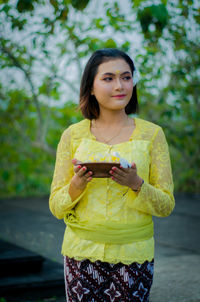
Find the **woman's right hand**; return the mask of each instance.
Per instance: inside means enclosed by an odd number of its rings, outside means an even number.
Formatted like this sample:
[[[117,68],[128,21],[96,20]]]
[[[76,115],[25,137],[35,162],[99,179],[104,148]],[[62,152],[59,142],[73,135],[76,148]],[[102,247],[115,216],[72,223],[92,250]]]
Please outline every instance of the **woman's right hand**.
[[[83,166],[83,167],[79,164],[82,164],[82,162],[75,159],[73,159],[72,162],[74,166],[74,170],[75,174],[72,179],[71,181],[71,185],[78,190],[82,191],[86,188],[88,181],[89,183],[92,179],[91,175],[93,174],[92,171],[87,171],[87,167]]]

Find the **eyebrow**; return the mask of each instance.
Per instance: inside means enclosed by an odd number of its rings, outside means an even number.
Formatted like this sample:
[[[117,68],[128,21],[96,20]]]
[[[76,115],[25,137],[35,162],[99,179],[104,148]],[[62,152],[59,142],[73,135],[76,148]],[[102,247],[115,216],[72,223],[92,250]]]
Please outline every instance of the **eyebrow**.
[[[114,73],[107,72],[107,73],[102,74],[102,76],[109,75],[117,75]],[[121,74],[121,75],[128,74],[126,73],[131,74],[131,73],[132,72],[126,71]]]

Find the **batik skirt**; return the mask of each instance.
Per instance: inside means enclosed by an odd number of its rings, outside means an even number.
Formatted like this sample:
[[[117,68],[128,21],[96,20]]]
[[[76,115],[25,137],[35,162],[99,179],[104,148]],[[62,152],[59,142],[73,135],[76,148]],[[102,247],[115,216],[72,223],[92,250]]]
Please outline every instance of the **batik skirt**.
[[[136,263],[136,262],[129,265],[121,264],[123,263],[112,264],[105,262],[98,261],[94,262],[87,260],[78,261],[72,258],[65,256],[64,259],[64,270],[66,294],[67,302],[144,302],[148,302],[150,290],[153,281],[154,259],[150,262],[146,261],[142,264]]]

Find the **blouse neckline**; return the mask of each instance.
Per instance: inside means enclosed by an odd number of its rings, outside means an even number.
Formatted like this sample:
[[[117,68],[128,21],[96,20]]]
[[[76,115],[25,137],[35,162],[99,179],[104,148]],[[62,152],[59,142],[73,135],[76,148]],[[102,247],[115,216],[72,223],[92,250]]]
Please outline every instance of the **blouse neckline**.
[[[135,126],[135,127],[132,132],[128,140],[121,143],[113,144],[111,145],[98,141],[95,136],[91,131],[91,120],[88,120],[88,131],[90,138],[100,144],[101,144],[111,147],[111,146],[115,146],[127,143],[133,140],[136,133],[137,131],[138,133],[138,119],[134,117],[133,119]]]

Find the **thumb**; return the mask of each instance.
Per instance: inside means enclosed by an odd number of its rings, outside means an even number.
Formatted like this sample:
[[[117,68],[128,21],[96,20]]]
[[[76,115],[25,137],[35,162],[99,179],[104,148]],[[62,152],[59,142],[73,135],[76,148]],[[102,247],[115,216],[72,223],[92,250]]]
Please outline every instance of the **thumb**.
[[[73,165],[78,165],[82,163],[82,162],[74,158],[72,160]]]
[[[136,166],[135,162],[132,162],[131,167],[131,168],[135,169],[136,167]]]

